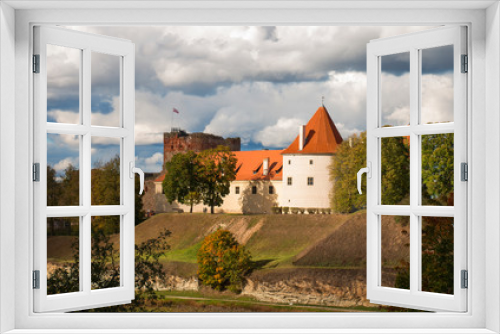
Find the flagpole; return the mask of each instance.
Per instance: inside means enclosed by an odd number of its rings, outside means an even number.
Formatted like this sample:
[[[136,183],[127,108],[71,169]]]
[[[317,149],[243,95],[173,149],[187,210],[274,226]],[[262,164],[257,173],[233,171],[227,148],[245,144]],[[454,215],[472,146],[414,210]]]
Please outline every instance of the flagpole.
[[[173,113],[174,113],[172,109],[171,116],[171,131],[169,132],[172,132],[173,128]]]

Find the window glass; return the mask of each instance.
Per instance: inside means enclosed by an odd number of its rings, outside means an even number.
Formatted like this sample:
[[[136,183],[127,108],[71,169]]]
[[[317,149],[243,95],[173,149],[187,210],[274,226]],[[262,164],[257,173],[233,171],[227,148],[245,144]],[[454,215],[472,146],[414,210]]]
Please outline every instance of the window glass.
[[[78,124],[80,123],[80,82],[81,50],[60,46],[47,44],[47,51],[46,65],[47,71],[47,122]]]
[[[80,136],[60,134],[47,134],[47,206],[76,206],[80,205]]]
[[[64,293],[76,292],[80,291],[79,269],[80,255],[79,249],[80,249],[80,217],[57,217],[57,218],[47,218],[47,294],[50,295]]]
[[[398,126],[409,125],[410,119],[410,52],[381,56],[381,61],[381,126]]]
[[[92,52],[92,69],[91,74],[92,83],[91,106],[92,111],[91,116],[91,124],[99,126],[109,126],[116,127],[120,126],[121,101],[120,100],[120,57],[94,52]]]
[[[421,107],[420,124],[427,124],[449,122],[453,122],[454,118],[453,112],[454,104],[453,74],[454,70],[453,45],[432,48],[421,50]]]

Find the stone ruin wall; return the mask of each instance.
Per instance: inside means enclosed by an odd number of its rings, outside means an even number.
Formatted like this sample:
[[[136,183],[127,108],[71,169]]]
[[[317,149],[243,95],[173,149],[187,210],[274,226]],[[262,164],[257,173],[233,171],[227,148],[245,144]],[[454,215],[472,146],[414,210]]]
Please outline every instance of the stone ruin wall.
[[[225,139],[221,137],[210,134],[200,133],[196,133],[188,134],[182,131],[178,132],[164,133],[164,154],[163,169],[166,162],[171,160],[171,159],[176,153],[189,151],[190,150],[198,152],[208,149],[216,148],[218,145],[228,146],[231,151],[241,151],[241,138],[229,138]]]

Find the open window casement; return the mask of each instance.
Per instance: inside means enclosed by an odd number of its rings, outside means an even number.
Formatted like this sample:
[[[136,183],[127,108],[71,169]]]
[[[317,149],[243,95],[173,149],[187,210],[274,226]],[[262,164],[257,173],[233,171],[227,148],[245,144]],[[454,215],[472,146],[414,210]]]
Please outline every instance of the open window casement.
[[[466,230],[467,218],[467,132],[466,119],[467,97],[467,66],[466,27],[453,26],[433,29],[422,32],[371,41],[367,46],[367,74],[368,78],[367,103],[367,295],[370,302],[424,310],[453,311],[463,312],[467,310],[466,270],[467,244]],[[389,266],[384,258],[389,241],[384,237],[387,219],[395,221],[407,237],[407,257],[398,264],[392,264],[392,275],[399,274],[395,283],[388,283],[385,272]],[[395,186],[409,189],[403,200],[393,201],[384,179],[394,175],[394,168],[407,169],[407,178]],[[383,157],[398,145],[406,145],[407,154],[401,156],[397,165]]]
[[[65,311],[78,310],[125,303],[129,303],[134,297],[134,172],[139,172],[134,166],[134,101],[134,58],[135,46],[130,41],[54,27],[38,26],[34,29],[33,75],[34,103],[34,249],[33,287],[35,312]],[[118,114],[116,124],[109,125],[97,122],[91,106],[91,96],[97,87],[92,87],[91,63],[100,61],[101,54],[115,59],[117,66],[117,97],[113,100],[114,112]],[[118,230],[119,240],[114,241],[115,249],[119,248],[117,257],[103,259],[107,266],[112,264],[119,267],[115,273],[118,278],[113,286],[108,287],[96,286],[93,281],[93,263],[92,240],[93,236],[92,225],[96,217],[113,218]],[[115,202],[108,205],[94,205],[92,197],[92,182],[95,166],[92,161],[95,150],[93,143],[98,142],[116,142],[119,179],[119,189],[111,189],[117,193]],[[72,163],[75,168],[72,177],[76,178],[77,189],[73,194],[75,199],[66,201],[65,205],[49,203],[47,194],[52,191],[47,181],[48,149],[57,150],[49,153],[57,155],[58,146],[68,145],[78,153]],[[72,232],[74,257],[64,264],[72,267],[73,277],[62,279],[57,284],[66,284],[66,290],[53,292],[48,289],[48,275],[54,272],[54,268],[48,268],[48,247],[61,247],[52,238],[48,244],[48,220],[54,225],[63,221]],[[67,87],[73,84],[77,102],[70,118],[48,118],[48,103],[55,93],[59,101],[64,101],[67,97],[61,95],[63,90],[51,89],[55,87]],[[68,80],[69,75],[63,72],[68,53],[76,54],[74,81]],[[61,56],[54,55],[53,48],[62,50]],[[59,80],[53,80],[55,71]]]

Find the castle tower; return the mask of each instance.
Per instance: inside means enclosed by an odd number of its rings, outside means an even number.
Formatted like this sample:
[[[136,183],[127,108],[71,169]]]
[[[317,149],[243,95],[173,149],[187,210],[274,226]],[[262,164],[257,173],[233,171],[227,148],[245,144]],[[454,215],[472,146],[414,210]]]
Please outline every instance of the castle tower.
[[[211,134],[201,133],[193,133],[189,134],[181,130],[182,131],[170,132],[164,132],[164,151],[163,170],[165,167],[165,163],[171,160],[172,156],[178,153],[186,152],[190,150],[195,152],[199,152],[208,149],[215,148],[220,145],[229,147],[231,151],[241,151],[241,140],[239,137],[235,138],[225,138]]]
[[[330,180],[329,167],[332,161],[332,157],[343,140],[340,134],[325,107],[321,106],[305,126],[300,126],[298,135],[289,147],[282,152],[283,160],[283,177],[282,190],[279,202],[281,206],[290,207],[313,208],[330,208],[330,202],[329,197],[333,184]]]

